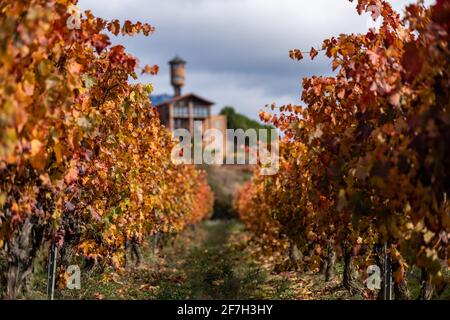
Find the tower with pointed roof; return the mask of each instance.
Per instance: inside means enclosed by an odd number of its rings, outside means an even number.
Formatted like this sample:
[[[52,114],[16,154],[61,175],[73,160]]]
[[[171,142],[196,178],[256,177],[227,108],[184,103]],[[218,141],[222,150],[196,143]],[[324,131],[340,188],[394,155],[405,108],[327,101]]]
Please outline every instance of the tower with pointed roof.
[[[189,130],[192,134],[196,130],[195,125],[201,123],[204,130],[209,129],[219,129],[225,138],[226,122],[226,117],[221,115],[212,115],[212,107],[214,103],[204,98],[197,94],[193,93],[182,94],[181,90],[185,83],[186,68],[185,70],[186,61],[177,56],[169,62],[171,83],[174,89],[174,97],[166,94],[153,97],[151,98],[157,108],[162,123],[172,131],[178,129],[184,129]]]
[[[177,56],[175,58],[170,61],[169,62],[171,73],[171,83],[174,89],[174,96],[176,97],[181,96],[181,90],[185,83],[185,77],[186,73],[185,69],[186,61]]]

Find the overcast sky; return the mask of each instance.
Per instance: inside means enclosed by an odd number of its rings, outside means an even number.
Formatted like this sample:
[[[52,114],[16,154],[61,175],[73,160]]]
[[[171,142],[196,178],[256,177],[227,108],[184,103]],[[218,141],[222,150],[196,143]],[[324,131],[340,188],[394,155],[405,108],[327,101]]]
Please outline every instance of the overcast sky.
[[[148,38],[140,36],[132,38],[119,36],[113,39],[114,43],[122,44],[140,60],[141,65],[158,63],[161,72],[156,76],[143,76],[140,81],[154,83],[155,94],[167,93],[172,94],[173,90],[170,85],[168,61],[177,54],[188,62],[187,67],[186,85],[183,89],[183,93],[194,92],[216,103],[213,111],[218,112],[224,105],[233,105],[238,111],[256,119],[260,110],[267,104],[300,103],[300,93],[301,79],[306,76],[331,74],[330,63],[325,57],[321,56],[312,62],[307,59],[297,63],[288,58],[289,49],[299,48],[308,51],[313,46],[320,46],[323,39],[342,33],[363,32],[373,25],[369,13],[359,17],[355,9],[355,4],[345,0],[145,0],[81,0],[78,6],[84,10],[91,9],[95,15],[104,18],[147,22],[156,27],[156,33]],[[398,11],[413,0],[392,0],[394,6]],[[434,0],[428,0],[427,3],[434,3]]]

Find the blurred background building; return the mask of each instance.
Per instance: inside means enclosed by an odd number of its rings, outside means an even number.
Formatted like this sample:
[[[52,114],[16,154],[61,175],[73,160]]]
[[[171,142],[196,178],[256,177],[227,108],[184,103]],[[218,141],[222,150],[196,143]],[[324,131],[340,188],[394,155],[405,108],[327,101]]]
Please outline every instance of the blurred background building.
[[[161,121],[164,125],[172,131],[176,129],[186,129],[190,131],[192,135],[196,129],[195,124],[201,122],[203,131],[210,129],[217,129],[221,131],[224,138],[226,137],[227,119],[225,115],[212,115],[211,109],[214,103],[195,93],[182,94],[182,89],[185,84],[186,78],[186,61],[178,57],[169,61],[171,73],[171,83],[174,90],[174,95],[164,94],[151,97],[152,103],[157,107]]]

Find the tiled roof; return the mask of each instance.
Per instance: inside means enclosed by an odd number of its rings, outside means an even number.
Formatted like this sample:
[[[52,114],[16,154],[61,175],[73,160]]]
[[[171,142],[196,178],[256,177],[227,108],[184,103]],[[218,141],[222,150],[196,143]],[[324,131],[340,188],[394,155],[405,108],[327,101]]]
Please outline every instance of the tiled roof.
[[[177,56],[175,58],[170,61],[169,60],[169,64],[186,64],[186,61]]]
[[[152,102],[153,105],[158,105],[164,103],[164,102],[172,99],[173,97],[172,95],[166,94],[160,94],[158,95],[154,95],[150,96],[150,98]]]
[[[154,105],[159,106],[166,105],[172,103],[189,98],[191,98],[191,97],[201,101],[208,105],[213,105],[214,103],[199,96],[199,95],[193,93],[189,93],[181,96],[175,97],[174,97],[168,100],[166,100],[160,103],[155,103],[154,101]]]

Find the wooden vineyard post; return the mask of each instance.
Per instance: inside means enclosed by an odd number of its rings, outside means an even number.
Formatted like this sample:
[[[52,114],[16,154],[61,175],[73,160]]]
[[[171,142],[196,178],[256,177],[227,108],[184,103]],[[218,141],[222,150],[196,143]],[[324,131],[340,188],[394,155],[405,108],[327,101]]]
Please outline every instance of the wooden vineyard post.
[[[384,264],[383,269],[383,289],[382,287],[383,293],[383,300],[392,300],[392,289],[393,285],[392,280],[392,266],[388,252],[387,247],[387,243],[385,243],[383,249],[383,254],[384,258],[383,260]]]
[[[128,239],[125,235],[124,248],[124,268],[126,269],[128,265]]]
[[[48,263],[47,284],[47,295],[49,300],[54,300],[54,294],[56,275],[56,267],[57,251],[57,247],[53,241],[50,247],[50,251],[48,257]]]
[[[157,247],[158,238],[159,232],[156,232],[155,236],[154,237],[154,246],[153,251],[154,255],[156,255]]]

